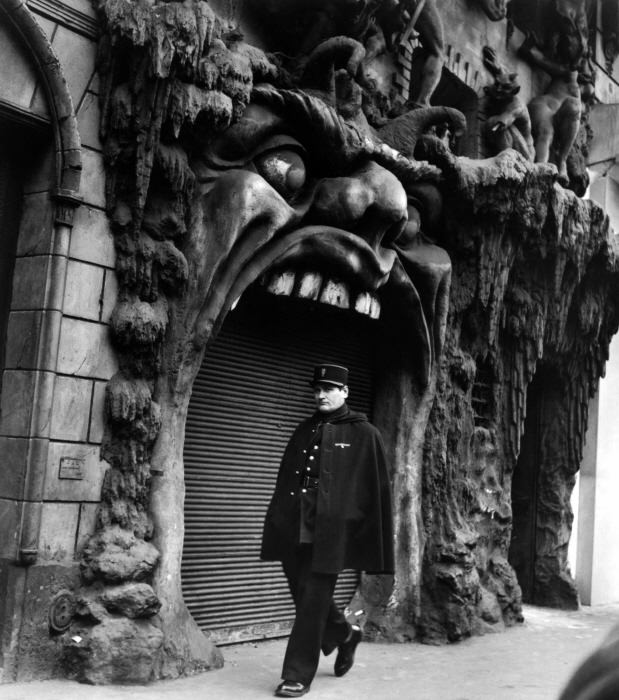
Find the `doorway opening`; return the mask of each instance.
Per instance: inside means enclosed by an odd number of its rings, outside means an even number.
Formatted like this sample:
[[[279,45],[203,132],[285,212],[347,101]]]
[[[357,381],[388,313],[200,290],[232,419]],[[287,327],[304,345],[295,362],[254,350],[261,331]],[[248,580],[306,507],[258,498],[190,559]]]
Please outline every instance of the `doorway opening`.
[[[516,573],[522,592],[523,602],[530,603],[535,601],[535,575],[540,466],[542,404],[544,393],[544,373],[539,369],[528,388],[524,431],[521,442],[519,455],[512,479],[511,495],[513,524],[509,555],[509,561]]]
[[[181,575],[185,601],[196,622],[218,645],[288,635],[294,616],[294,608],[280,564],[259,560],[263,519],[273,491],[283,450],[295,426],[315,410],[309,382],[315,363],[334,362],[350,367],[350,406],[371,416],[374,386],[374,341],[377,322],[366,317],[305,300],[274,296],[253,287],[244,295],[236,309],[229,314],[217,338],[210,345],[193,387],[186,425],[184,453],[186,491],[185,506],[185,535]],[[344,607],[354,595],[359,579],[358,572],[348,571],[339,576],[335,603]]]
[[[26,116],[21,119],[4,109],[0,101],[0,393],[2,388],[2,376],[5,369],[7,336],[12,297],[14,271],[18,245],[18,236],[23,204],[24,184],[32,174],[35,162],[45,147],[49,145],[51,137],[47,123],[30,122]]]

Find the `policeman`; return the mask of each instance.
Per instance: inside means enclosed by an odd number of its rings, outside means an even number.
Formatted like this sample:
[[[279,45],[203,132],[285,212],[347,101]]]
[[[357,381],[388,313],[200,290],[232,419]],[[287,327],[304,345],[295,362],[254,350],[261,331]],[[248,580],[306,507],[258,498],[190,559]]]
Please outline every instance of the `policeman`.
[[[362,637],[360,627],[350,624],[334,604],[333,593],[339,573],[346,568],[378,573],[393,573],[393,537],[390,492],[384,446],[378,430],[370,424],[364,414],[350,410],[346,402],[348,395],[348,369],[340,365],[322,364],[315,367],[312,382],[317,411],[296,428],[284,452],[273,496],[265,518],[261,559],[281,561],[295,603],[296,613],[283,664],[282,681],[274,693],[280,697],[298,697],[308,692],[317,668],[321,649],[326,656],[338,648],[334,668],[335,676],[343,676],[353,666],[355,650]]]

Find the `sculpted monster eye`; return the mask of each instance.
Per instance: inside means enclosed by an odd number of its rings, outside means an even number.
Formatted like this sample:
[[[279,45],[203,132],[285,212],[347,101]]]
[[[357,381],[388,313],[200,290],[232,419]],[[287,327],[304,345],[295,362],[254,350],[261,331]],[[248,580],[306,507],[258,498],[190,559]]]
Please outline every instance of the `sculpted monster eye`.
[[[289,199],[301,189],[305,183],[306,177],[306,170],[304,161],[300,154],[292,149],[280,148],[263,154],[255,158],[254,162],[257,170],[271,186],[285,198]]]

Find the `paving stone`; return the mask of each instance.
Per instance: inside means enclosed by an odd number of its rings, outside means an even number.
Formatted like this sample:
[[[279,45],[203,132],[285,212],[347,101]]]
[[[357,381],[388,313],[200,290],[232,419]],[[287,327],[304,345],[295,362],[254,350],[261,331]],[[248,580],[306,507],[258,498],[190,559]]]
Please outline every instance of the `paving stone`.
[[[362,642],[357,649],[354,667],[343,679],[333,676],[333,656],[322,657],[308,698],[324,700],[552,700],[557,697],[578,664],[599,645],[619,618],[619,605],[588,608],[570,612],[524,606],[525,624],[501,633],[491,634],[448,645],[434,646],[415,643],[391,644]],[[179,679],[139,685],[88,686],[88,700],[193,700],[197,698],[215,698],[225,700],[269,698],[277,684],[286,645],[285,638],[223,647],[225,664],[222,669]],[[2,685],[3,700],[21,700],[39,698],[47,700],[82,700],[85,685],[74,681],[52,680]]]

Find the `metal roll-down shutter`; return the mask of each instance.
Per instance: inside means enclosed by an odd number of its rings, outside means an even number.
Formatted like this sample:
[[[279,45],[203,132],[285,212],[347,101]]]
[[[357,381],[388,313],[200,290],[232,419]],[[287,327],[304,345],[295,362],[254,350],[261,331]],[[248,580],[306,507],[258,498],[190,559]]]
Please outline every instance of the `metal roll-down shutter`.
[[[295,425],[314,411],[309,379],[316,363],[335,360],[350,367],[350,407],[371,414],[372,338],[375,324],[364,317],[305,302],[261,295],[258,302],[241,302],[238,309],[230,313],[219,335],[209,348],[193,388],[187,419],[184,454],[186,488],[185,507],[185,535],[182,568],[183,593],[189,609],[201,628],[209,631],[217,643],[227,643],[287,634],[295,612],[280,564],[261,562],[259,558],[263,519],[275,484],[280,458]],[[337,583],[336,600],[343,607],[350,600],[358,582],[357,572],[344,572]]]

